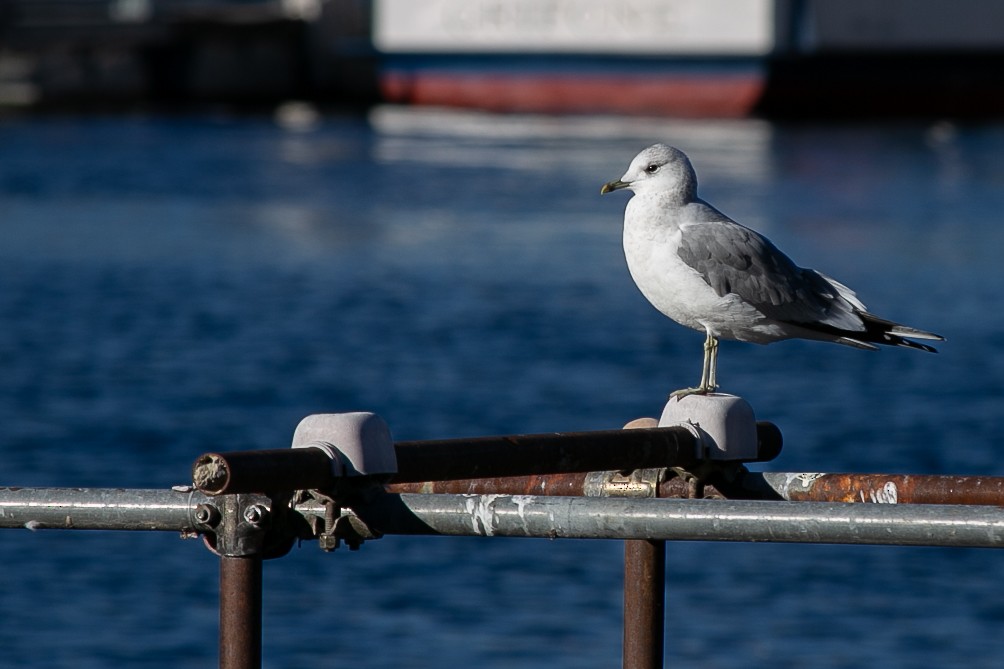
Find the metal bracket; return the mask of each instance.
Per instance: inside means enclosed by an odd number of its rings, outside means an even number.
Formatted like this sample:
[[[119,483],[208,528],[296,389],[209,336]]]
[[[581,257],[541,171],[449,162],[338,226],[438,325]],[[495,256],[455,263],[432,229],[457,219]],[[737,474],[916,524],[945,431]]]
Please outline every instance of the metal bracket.
[[[204,542],[211,551],[222,557],[244,557],[257,555],[265,559],[281,557],[291,549],[297,535],[288,519],[292,517],[289,513],[288,500],[257,494],[234,494],[217,496],[212,504],[203,504],[195,511],[205,533]]]
[[[659,484],[663,480],[666,470],[662,468],[650,468],[623,472],[593,472],[587,475],[584,485],[585,496],[600,497],[657,497]]]
[[[325,511],[323,522],[314,522],[313,531],[318,540],[319,546],[324,552],[335,551],[344,541],[351,551],[358,550],[364,541],[380,538],[382,534],[373,530],[360,518],[350,511],[343,508],[342,496],[324,491],[310,490],[308,495],[323,503]],[[367,486],[356,490],[355,493],[364,497],[383,492],[382,486]]]

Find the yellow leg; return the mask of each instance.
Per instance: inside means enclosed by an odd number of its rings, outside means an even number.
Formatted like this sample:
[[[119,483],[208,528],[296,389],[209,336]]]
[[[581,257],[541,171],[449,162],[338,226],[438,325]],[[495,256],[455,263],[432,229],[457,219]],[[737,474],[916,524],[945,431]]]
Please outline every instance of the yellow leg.
[[[704,346],[704,354],[701,379],[699,385],[693,388],[686,388],[674,391],[670,396],[679,399],[687,395],[712,393],[717,388],[716,377],[717,370],[718,340],[708,331]]]
[[[719,343],[718,339],[709,334],[705,343],[705,354],[708,359],[706,364],[708,372],[706,383],[702,382],[701,387],[706,389],[709,392],[713,392],[718,387],[716,382],[717,366],[717,362]]]

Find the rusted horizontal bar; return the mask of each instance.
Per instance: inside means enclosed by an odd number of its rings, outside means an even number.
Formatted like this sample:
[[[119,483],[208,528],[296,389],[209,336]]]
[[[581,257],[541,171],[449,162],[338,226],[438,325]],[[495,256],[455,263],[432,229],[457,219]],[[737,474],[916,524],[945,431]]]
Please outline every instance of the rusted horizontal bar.
[[[547,474],[691,465],[696,461],[697,446],[694,435],[682,427],[519,435],[424,441],[402,442],[395,444],[399,472],[390,481],[397,483],[510,476],[529,476]]]
[[[394,445],[398,471],[389,479],[395,483],[542,475],[581,472],[691,466],[697,462],[698,444],[695,435],[683,426],[638,429],[555,433],[399,442]],[[328,456],[319,449],[305,448],[209,453],[200,456],[193,465],[193,481],[196,488],[210,495],[325,488],[335,484]],[[759,460],[771,459],[781,451],[781,433],[772,423],[760,422],[757,426]]]
[[[447,494],[477,494],[481,495],[494,494],[525,495],[586,496],[585,484],[588,473],[572,473],[526,476],[465,479],[403,483],[393,483],[386,486],[387,492],[398,493]]]
[[[388,490],[398,492],[470,494],[502,494],[591,495],[586,472],[625,471],[648,468],[685,467],[695,464],[696,459],[688,456],[696,445],[688,431],[673,427],[558,434],[447,440],[438,442],[416,441],[396,445],[401,472],[392,478]],[[777,427],[770,422],[757,422],[758,462],[773,459],[781,450],[782,437]],[[684,483],[668,477],[662,484],[665,489],[659,496],[685,496]],[[561,458],[560,468],[541,457],[546,447],[555,447],[555,454]],[[651,447],[660,441],[667,452],[653,451]],[[632,446],[648,449],[641,453],[631,453]],[[720,496],[713,488],[708,490],[708,496]],[[682,452],[679,447],[681,442],[687,445]],[[678,452],[679,457],[669,457]]]
[[[324,489],[334,484],[331,459],[324,451],[314,448],[278,449],[202,454],[193,464],[193,483],[198,490],[210,495],[246,493],[258,492],[262,493],[310,489]]]
[[[790,501],[863,502],[914,504],[940,504],[1004,506],[1004,477],[879,474],[831,473],[764,473],[748,475],[743,485],[763,498],[774,497]]]
[[[690,466],[696,463],[697,443],[692,433],[685,428],[673,426],[657,428],[521,435],[428,441],[398,442],[395,446],[398,462],[398,472],[390,479],[394,484],[466,479],[512,477],[532,477],[548,474]],[[758,422],[758,461],[773,459],[781,450],[781,434],[776,426],[768,422]]]
[[[695,436],[682,426],[661,428],[499,436],[462,439],[398,442],[394,445],[398,471],[391,479],[396,483],[508,476],[528,476],[559,473],[684,466],[694,464],[698,450]],[[200,491],[211,495],[322,488],[335,484],[330,461],[321,449],[305,448],[211,453],[200,456],[193,465],[193,483]]]
[[[618,472],[601,472],[556,474],[518,477],[504,477],[442,481],[430,481],[410,483],[394,483],[386,486],[387,491],[392,493],[508,495],[591,496],[604,496],[603,483]],[[655,496],[666,498],[689,498],[692,492],[687,481],[671,474],[659,481]],[[729,496],[713,484],[705,484],[702,488],[701,498],[725,499]]]
[[[825,502],[976,505],[1004,506],[1004,477],[883,474],[757,473],[747,471],[740,481],[725,485],[720,481],[703,484],[699,497],[718,499],[752,499]],[[601,482],[617,472],[595,472],[522,477],[506,477],[445,481],[432,481],[386,486],[389,492],[397,493],[509,495],[602,496]],[[659,481],[657,498],[688,498],[694,493],[686,481],[672,474]]]

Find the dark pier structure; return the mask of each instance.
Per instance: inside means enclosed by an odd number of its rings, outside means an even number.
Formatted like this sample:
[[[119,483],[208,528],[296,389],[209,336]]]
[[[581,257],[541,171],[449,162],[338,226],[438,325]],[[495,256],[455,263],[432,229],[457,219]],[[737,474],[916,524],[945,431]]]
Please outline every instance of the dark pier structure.
[[[238,106],[272,106],[286,100],[309,100],[321,103],[367,104],[376,99],[376,80],[373,55],[369,40],[370,2],[343,0],[0,0],[0,107],[62,106],[116,108],[143,103],[163,106],[220,103]]]
[[[478,42],[479,35],[412,48],[382,41],[382,23],[403,6],[387,0],[0,0],[0,111],[42,107],[111,108],[226,105],[238,108],[271,108],[291,99],[323,106],[366,106],[378,102],[469,106],[501,111],[722,116],[760,116],[771,118],[908,116],[934,118],[996,117],[1004,113],[1004,88],[999,86],[999,73],[1004,67],[1004,6],[972,0],[890,3],[777,0],[760,4],[766,13],[763,44],[738,57],[713,35],[693,54],[670,44],[661,52],[631,52],[630,43],[618,51],[584,36],[570,52],[550,47],[546,30],[540,30],[541,42],[523,50]],[[479,26],[519,37],[524,22],[542,18],[573,23],[564,4],[479,1],[456,4],[429,2],[433,19],[448,10],[479,16]],[[592,4],[601,30],[612,16],[650,6],[627,3]],[[651,6],[674,16],[671,0]],[[715,20],[738,21],[725,6]],[[559,99],[543,99],[557,86]]]

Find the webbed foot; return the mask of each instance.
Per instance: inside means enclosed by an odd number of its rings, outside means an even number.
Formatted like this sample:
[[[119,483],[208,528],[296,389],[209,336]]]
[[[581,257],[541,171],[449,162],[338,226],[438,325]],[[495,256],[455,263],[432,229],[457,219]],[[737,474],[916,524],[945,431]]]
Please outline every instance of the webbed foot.
[[[697,386],[699,387],[686,388],[673,391],[669,396],[670,400],[675,398],[678,401],[687,396],[692,395],[706,395],[715,391],[715,387]]]

